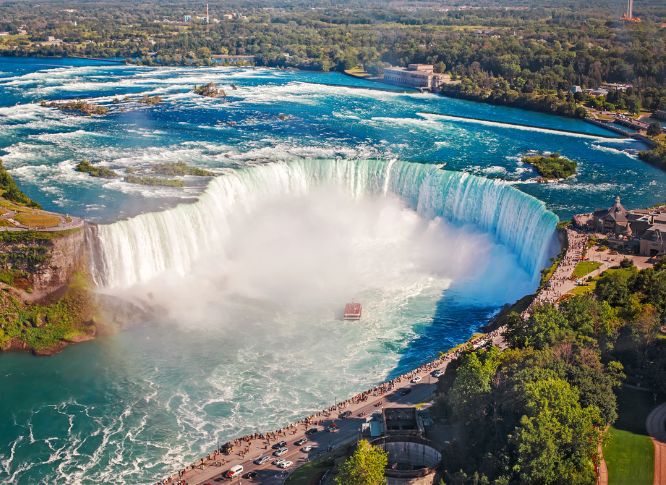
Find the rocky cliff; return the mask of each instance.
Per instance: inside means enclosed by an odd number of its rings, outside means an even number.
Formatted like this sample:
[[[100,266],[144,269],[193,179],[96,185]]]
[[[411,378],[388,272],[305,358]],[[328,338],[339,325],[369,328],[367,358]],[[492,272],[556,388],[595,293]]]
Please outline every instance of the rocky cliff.
[[[86,256],[85,245],[85,234],[83,229],[74,229],[69,231],[55,232],[37,232],[33,231],[5,232],[0,233],[0,281],[25,292],[27,299],[31,301],[41,300],[66,288],[75,272],[85,267]]]
[[[96,333],[94,321],[95,303],[91,292],[87,268],[87,256],[84,228],[55,232],[21,231],[0,231],[0,348],[6,350],[30,350],[39,354],[51,354],[61,349],[68,343],[91,339]]]

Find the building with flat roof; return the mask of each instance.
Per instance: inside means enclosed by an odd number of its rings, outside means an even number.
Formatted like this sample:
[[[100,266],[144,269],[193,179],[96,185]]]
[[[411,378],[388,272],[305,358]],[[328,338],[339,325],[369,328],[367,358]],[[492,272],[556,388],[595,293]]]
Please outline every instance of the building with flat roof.
[[[444,83],[444,76],[434,73],[434,66],[427,64],[409,64],[407,68],[393,67],[384,69],[384,75],[383,80],[387,83],[415,88],[424,88],[432,90],[439,88]]]

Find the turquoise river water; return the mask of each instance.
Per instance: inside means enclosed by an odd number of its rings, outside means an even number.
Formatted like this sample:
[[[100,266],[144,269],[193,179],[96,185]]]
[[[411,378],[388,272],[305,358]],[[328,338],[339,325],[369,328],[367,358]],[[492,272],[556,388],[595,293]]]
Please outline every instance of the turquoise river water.
[[[96,251],[90,267],[99,291],[154,309],[140,323],[90,343],[73,346],[49,359],[20,354],[0,354],[0,481],[11,483],[151,483],[231,437],[277,427],[418,365],[467,338],[502,306],[536,289],[539,272],[556,247],[553,236],[557,219],[610,204],[617,194],[629,208],[662,202],[666,193],[666,175],[635,158],[640,145],[582,121],[416,93],[375,90],[378,85],[339,74],[241,68],[145,68],[79,60],[0,58],[0,157],[24,190],[46,208],[84,217],[100,225],[90,236]],[[124,175],[129,169],[146,172],[154,163],[183,162],[213,171],[216,177],[181,177],[185,187],[146,187],[115,179],[97,179],[73,170],[85,158]],[[537,184],[535,172],[519,160],[528,150],[555,151],[579,162],[577,177],[550,184]],[[39,101],[89,98],[111,109],[106,117],[84,117],[39,106]],[[226,100],[199,97],[191,92],[194,85],[215,81],[227,91]],[[355,323],[340,321],[340,307],[353,298],[363,303],[364,319]],[[138,102],[143,95],[160,95],[164,102],[153,107]]]

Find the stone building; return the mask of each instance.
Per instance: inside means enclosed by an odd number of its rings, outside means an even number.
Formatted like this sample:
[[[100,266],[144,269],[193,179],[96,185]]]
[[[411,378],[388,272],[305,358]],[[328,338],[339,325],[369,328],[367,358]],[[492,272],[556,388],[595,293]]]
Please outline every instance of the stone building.
[[[383,80],[387,83],[416,88],[424,88],[432,90],[440,87],[444,81],[444,76],[434,73],[434,66],[427,64],[409,64],[407,68],[392,67],[384,69],[384,75]]]
[[[609,243],[615,247],[644,256],[652,257],[666,254],[666,206],[649,209],[627,210],[621,203],[620,197],[616,197],[615,202],[608,209],[598,210],[590,214],[574,217],[574,223],[578,226],[609,236]]]

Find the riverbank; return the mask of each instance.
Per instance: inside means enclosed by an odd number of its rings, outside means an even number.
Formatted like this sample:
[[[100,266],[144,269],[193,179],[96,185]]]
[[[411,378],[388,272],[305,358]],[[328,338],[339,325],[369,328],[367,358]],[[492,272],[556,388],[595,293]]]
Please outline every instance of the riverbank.
[[[467,352],[489,344],[503,347],[502,329],[481,335],[475,335],[465,343],[452,348],[435,359],[407,373],[362,392],[273,432],[261,432],[237,438],[224,447],[217,449],[158,483],[162,485],[177,484],[198,485],[214,480],[234,465],[243,465],[244,473],[256,470],[258,480],[263,484],[282,483],[287,474],[269,461],[261,466],[252,461],[261,456],[270,456],[273,450],[272,444],[288,440],[289,451],[279,458],[292,461],[296,467],[330,450],[344,446],[358,439],[360,426],[374,412],[385,406],[398,407],[412,407],[430,400],[437,386],[437,379],[430,375],[436,369],[445,370],[449,364]],[[295,449],[292,443],[307,437],[307,445],[313,446],[312,450],[304,453],[297,444]],[[313,428],[319,429],[315,434],[305,432]],[[336,431],[326,431],[332,425]],[[341,413],[350,413],[345,417],[341,417]],[[228,454],[223,454],[222,449],[228,450]]]

